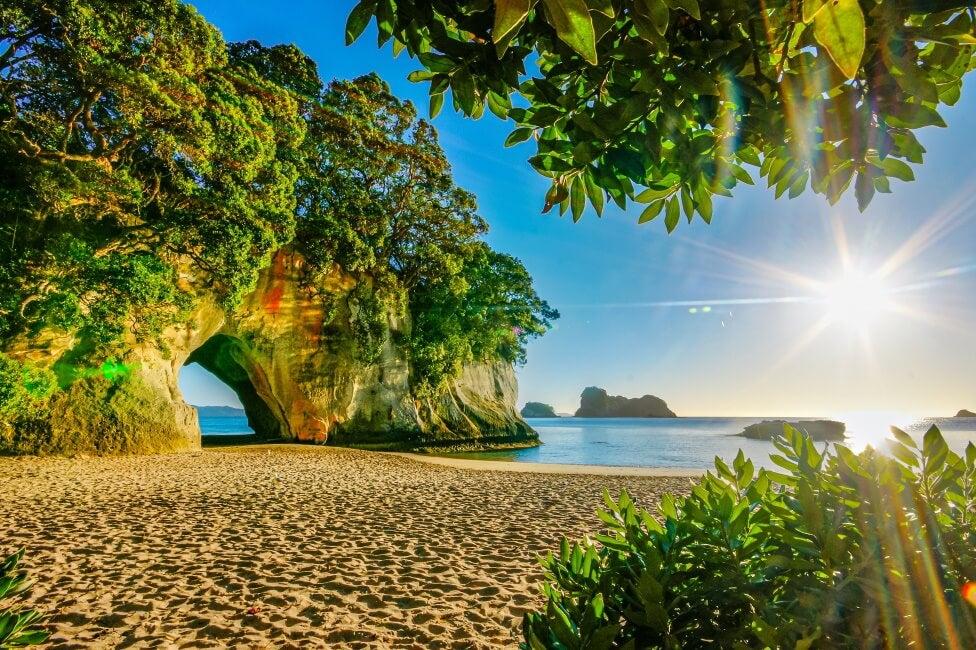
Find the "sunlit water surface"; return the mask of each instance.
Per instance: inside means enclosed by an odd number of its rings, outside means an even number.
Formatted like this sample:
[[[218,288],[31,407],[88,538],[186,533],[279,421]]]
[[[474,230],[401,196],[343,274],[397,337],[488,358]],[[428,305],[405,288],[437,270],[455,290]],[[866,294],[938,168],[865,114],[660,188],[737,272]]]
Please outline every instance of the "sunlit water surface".
[[[536,463],[705,469],[713,467],[716,455],[730,461],[740,449],[759,466],[770,466],[769,454],[775,450],[772,443],[735,436],[748,425],[769,418],[714,418],[637,419],[625,418],[614,419],[564,418],[527,420],[538,432],[543,443],[540,447],[516,451],[470,454],[466,457]],[[970,441],[976,442],[976,418],[928,418],[909,422],[894,422],[919,441],[931,425],[937,424],[953,451],[962,452]],[[846,445],[858,452],[868,445],[881,449],[885,438],[890,438],[887,426],[872,422],[870,418],[852,418],[848,427]],[[792,421],[816,418],[782,418]]]
[[[578,418],[528,419],[529,424],[538,431],[543,445],[525,450],[464,454],[463,457],[535,463],[704,469],[711,468],[716,455],[730,461],[740,449],[759,466],[770,466],[769,455],[774,449],[771,442],[746,439],[735,435],[749,425],[767,418],[741,418],[714,417],[653,419],[631,418],[596,419]],[[848,424],[846,445],[858,452],[869,444],[879,449],[889,436],[888,423],[900,426],[919,441],[930,425],[937,424],[953,451],[962,452],[970,441],[976,442],[976,418],[927,418],[910,422],[885,419],[881,416],[868,414],[851,414],[845,420]],[[202,432],[206,435],[228,435],[252,433],[244,417],[200,418]],[[783,418],[791,421],[815,418]]]

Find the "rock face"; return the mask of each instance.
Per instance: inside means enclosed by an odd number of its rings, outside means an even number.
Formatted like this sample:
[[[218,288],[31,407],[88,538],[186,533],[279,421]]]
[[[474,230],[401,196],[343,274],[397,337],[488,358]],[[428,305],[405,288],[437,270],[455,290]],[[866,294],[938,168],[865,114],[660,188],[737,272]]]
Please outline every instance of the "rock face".
[[[966,418],[976,418],[976,413],[965,409],[961,409],[963,410],[958,411],[955,417]]]
[[[187,363],[197,362],[236,391],[257,438],[377,448],[411,449],[433,447],[475,448],[493,446],[529,446],[538,444],[538,436],[516,411],[517,385],[513,368],[505,363],[469,365],[440,399],[416,400],[410,390],[410,364],[405,350],[398,343],[409,329],[409,322],[388,313],[378,356],[365,361],[357,347],[357,322],[359,315],[354,279],[335,273],[313,292],[302,284],[304,260],[299,254],[284,248],[261,275],[255,289],[233,313],[227,313],[204,295],[186,326],[168,329],[156,344],[129,344],[119,363],[124,370],[125,380],[114,381],[95,373],[84,374],[55,396],[48,417],[17,430],[0,428],[0,450],[9,453],[96,454],[153,453],[199,449],[201,438],[196,409],[185,403],[178,387],[178,372]],[[71,340],[55,344],[35,338],[4,351],[13,357],[47,361],[55,367],[70,367]]]
[[[666,403],[661,399],[652,395],[645,395],[639,398],[628,398],[620,396],[609,396],[604,389],[596,387],[587,387],[581,392],[580,407],[575,413],[575,417],[602,418],[624,417],[641,418],[670,418],[677,417],[675,413],[667,407]]]
[[[521,410],[520,412],[523,418],[554,418],[559,417],[556,413],[551,405],[538,402],[527,402]]]
[[[841,441],[845,439],[846,423],[830,420],[823,420],[788,422],[781,420],[766,420],[761,422],[747,426],[742,432],[736,435],[753,439],[769,440],[778,435],[782,435],[784,431],[784,425],[788,424],[795,429],[805,432],[815,441]]]

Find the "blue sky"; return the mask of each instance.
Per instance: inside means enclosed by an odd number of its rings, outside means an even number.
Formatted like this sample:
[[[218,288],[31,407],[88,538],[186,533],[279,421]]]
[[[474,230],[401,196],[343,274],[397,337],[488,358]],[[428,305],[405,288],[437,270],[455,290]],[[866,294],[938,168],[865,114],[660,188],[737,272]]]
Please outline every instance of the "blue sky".
[[[739,186],[733,199],[716,199],[713,223],[684,223],[669,237],[660,221],[637,226],[638,211],[609,210],[601,220],[589,210],[581,222],[539,213],[548,182],[525,163],[535,151],[530,143],[506,149],[503,140],[513,127],[488,114],[480,120],[461,119],[447,107],[434,122],[459,184],[475,193],[491,229],[488,239],[493,247],[520,258],[534,278],[538,292],[563,314],[554,330],[530,344],[527,365],[519,369],[520,399],[551,403],[559,411],[575,411],[582,388],[597,384],[613,394],[637,396],[649,393],[662,397],[680,415],[833,415],[854,411],[892,411],[921,415],[950,415],[960,408],[976,409],[976,236],[974,168],[970,161],[976,141],[976,95],[971,82],[958,106],[943,111],[949,129],[926,128],[918,134],[929,152],[913,183],[892,182],[894,194],[878,195],[865,213],[858,213],[851,196],[831,208],[822,197],[806,194],[794,200],[775,200],[766,189]],[[378,50],[372,28],[352,47],[343,46],[344,22],[353,1],[308,2],[281,0],[271,3],[204,0],[192,3],[232,41],[256,39],[266,44],[294,43],[317,61],[322,79],[349,78],[376,70],[399,96],[413,100],[426,113],[426,85],[406,82],[406,75],[419,66],[404,55],[394,60],[389,48]],[[826,284],[843,275],[843,260],[866,276],[886,267],[886,307],[865,309],[877,296],[854,293],[838,304],[874,318],[823,320],[833,309],[803,279]],[[181,384],[188,401],[201,404],[234,403],[233,395],[195,367],[182,371]]]

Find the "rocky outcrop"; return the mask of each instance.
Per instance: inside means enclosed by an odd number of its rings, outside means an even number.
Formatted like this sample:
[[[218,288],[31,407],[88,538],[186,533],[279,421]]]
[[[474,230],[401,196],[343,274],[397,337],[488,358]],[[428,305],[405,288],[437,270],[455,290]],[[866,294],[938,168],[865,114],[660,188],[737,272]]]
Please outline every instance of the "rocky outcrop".
[[[620,396],[609,396],[604,389],[596,387],[586,387],[581,394],[580,407],[575,413],[575,417],[592,418],[608,418],[621,417],[644,418],[670,418],[677,417],[662,399],[652,395],[645,395],[639,398],[628,398]]]
[[[955,417],[964,418],[976,418],[976,413],[965,409],[961,409],[963,410],[958,411]]]
[[[803,432],[810,436],[815,441],[843,441],[845,437],[846,425],[842,422],[830,420],[822,420],[787,422],[783,420],[767,420],[747,426],[742,432],[736,435],[752,439],[770,440],[774,437],[784,435],[784,425],[788,424],[793,428]]]
[[[556,413],[551,405],[538,402],[527,402],[520,411],[523,418],[554,418],[559,417]]]
[[[418,400],[411,393],[409,360],[401,342],[409,329],[408,320],[388,312],[378,351],[368,360],[359,348],[357,329],[360,311],[354,279],[336,272],[313,291],[302,283],[304,258],[289,249],[280,251],[239,308],[228,314],[204,294],[186,325],[168,330],[156,343],[129,343],[115,362],[120,370],[109,377],[86,369],[76,373],[70,358],[73,341],[45,345],[37,337],[4,351],[12,357],[31,358],[63,370],[66,389],[56,395],[46,416],[17,430],[0,428],[0,451],[19,453],[152,453],[199,449],[201,438],[196,409],[185,403],[178,387],[178,372],[187,363],[198,363],[236,390],[256,438],[391,449],[493,447],[538,445],[538,437],[516,411],[517,385],[511,364],[469,365],[440,399]]]

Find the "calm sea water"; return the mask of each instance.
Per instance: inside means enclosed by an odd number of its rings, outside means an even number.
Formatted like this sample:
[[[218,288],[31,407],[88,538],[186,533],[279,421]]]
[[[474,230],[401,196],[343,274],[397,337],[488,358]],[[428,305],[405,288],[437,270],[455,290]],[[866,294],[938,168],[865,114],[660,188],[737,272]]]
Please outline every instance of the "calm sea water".
[[[201,430],[203,435],[230,435],[253,434],[254,432],[248,425],[246,417],[201,417],[199,419]]]
[[[538,431],[543,445],[525,450],[465,454],[464,457],[534,463],[712,469],[715,455],[731,461],[740,449],[758,465],[770,466],[768,456],[774,449],[772,443],[733,436],[748,425],[765,418],[715,418],[659,419],[624,418],[602,419],[578,418],[528,419],[529,423]],[[930,418],[911,422],[895,422],[919,440],[932,423],[938,426],[952,448],[961,453],[969,441],[976,442],[976,418]],[[879,448],[888,436],[888,420],[875,418],[874,421],[848,422],[848,446],[857,451],[869,444]],[[200,418],[201,428],[205,435],[228,435],[252,433],[244,417]],[[784,418],[792,421],[806,418]]]
[[[740,449],[757,465],[770,466],[769,454],[774,451],[773,443],[734,436],[748,425],[768,418],[716,418],[637,419],[623,418],[608,419],[570,418],[546,419],[528,419],[529,423],[538,431],[543,444],[539,447],[516,451],[473,454],[466,457],[535,463],[711,469],[716,455],[730,461]],[[908,423],[897,423],[918,440],[933,423],[939,427],[952,449],[962,452],[969,441],[976,442],[976,418],[931,418]],[[887,425],[866,423],[855,425],[849,424],[846,445],[858,451],[869,445],[880,447],[889,435]],[[784,418],[793,421],[808,418]]]

